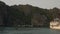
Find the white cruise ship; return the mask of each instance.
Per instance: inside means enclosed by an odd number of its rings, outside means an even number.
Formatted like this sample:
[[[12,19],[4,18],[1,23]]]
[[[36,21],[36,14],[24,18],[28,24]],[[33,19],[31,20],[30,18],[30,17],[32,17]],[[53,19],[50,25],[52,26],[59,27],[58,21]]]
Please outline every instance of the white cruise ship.
[[[50,28],[53,29],[60,29],[60,19],[58,18],[54,19],[54,20],[50,22]]]

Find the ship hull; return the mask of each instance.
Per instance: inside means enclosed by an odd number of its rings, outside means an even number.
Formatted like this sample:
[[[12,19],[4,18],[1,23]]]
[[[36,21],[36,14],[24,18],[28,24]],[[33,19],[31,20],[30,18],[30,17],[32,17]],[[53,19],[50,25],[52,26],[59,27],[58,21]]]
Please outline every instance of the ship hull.
[[[57,26],[51,27],[50,25],[50,29],[56,29],[60,30],[60,26],[55,27]]]

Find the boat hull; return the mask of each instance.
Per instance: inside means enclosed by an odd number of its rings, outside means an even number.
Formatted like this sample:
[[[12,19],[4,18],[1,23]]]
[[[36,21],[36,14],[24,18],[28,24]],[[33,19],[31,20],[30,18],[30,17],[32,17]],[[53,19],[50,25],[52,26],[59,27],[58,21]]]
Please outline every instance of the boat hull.
[[[50,29],[56,29],[60,30],[60,26],[56,27],[55,26],[53,27],[50,26]]]

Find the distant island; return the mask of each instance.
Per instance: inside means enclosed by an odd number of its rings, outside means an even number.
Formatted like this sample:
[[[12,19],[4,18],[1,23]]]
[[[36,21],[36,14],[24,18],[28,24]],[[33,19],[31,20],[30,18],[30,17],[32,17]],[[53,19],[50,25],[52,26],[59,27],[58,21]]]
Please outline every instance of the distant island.
[[[50,21],[54,19],[55,18],[60,18],[60,9],[56,7],[55,7],[52,9],[45,9],[33,6],[28,4],[26,5],[16,5],[10,6],[5,4],[4,2],[0,1],[0,26],[11,27],[19,27],[17,26],[22,27],[49,27]]]

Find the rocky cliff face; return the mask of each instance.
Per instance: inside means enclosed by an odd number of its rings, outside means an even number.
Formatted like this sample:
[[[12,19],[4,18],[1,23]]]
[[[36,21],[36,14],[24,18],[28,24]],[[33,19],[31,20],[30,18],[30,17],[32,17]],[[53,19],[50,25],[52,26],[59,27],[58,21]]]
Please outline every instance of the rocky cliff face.
[[[8,26],[12,26],[23,25],[31,25],[39,27],[40,26],[48,26],[49,25],[48,21],[50,21],[48,19],[50,19],[51,14],[48,9],[44,9],[36,7],[29,5],[19,5],[9,6],[5,4],[5,3],[0,1],[0,25]],[[49,18],[47,18],[47,17],[48,17]]]
[[[31,22],[33,26],[38,27],[46,26],[45,25],[46,22],[47,24],[47,17],[38,13],[34,13],[36,14],[33,14],[33,17]]]
[[[5,25],[2,23],[5,23],[5,20],[3,20],[7,18],[7,5],[5,3],[0,1],[0,25]]]
[[[43,26],[44,24],[45,22],[46,24],[46,20],[47,20],[45,16],[41,15],[40,13],[36,13],[35,9],[37,9],[35,7],[28,5],[23,5],[15,6],[11,6],[11,7],[7,5],[3,2],[0,2],[0,25],[9,26],[14,26],[26,24],[26,25],[31,24],[33,24],[33,26]],[[35,14],[34,12],[35,10]],[[20,13],[20,14],[19,15],[19,13]],[[23,13],[24,13],[24,14],[23,15]]]

